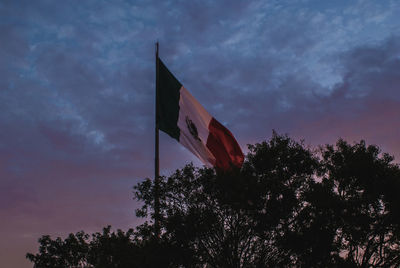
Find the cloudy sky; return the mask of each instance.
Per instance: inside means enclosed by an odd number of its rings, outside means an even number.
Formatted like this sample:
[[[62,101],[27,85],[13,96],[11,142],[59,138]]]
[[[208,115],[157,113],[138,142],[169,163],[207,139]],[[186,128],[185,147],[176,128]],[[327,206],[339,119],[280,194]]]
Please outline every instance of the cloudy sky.
[[[64,237],[67,233],[82,230],[94,232],[109,224],[116,228],[128,229],[140,223],[133,214],[137,205],[133,199],[132,186],[153,174],[155,73],[155,41],[160,41],[160,56],[168,67],[213,116],[230,129],[246,153],[246,144],[260,142],[271,137],[272,129],[304,141],[311,146],[335,142],[340,136],[351,142],[363,139],[400,159],[400,1],[396,0],[279,0],[247,1],[217,0],[171,1],[143,0],[64,0],[0,0],[0,257],[2,264],[9,268],[33,267],[24,257],[27,252],[37,252],[37,238],[44,234]],[[168,135],[160,133],[161,173],[167,175],[191,161],[197,166],[202,164]]]

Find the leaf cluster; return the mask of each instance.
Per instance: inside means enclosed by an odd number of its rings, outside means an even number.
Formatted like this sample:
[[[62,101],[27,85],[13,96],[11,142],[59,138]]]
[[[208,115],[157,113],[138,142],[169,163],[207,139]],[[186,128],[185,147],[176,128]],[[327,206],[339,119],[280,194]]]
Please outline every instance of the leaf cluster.
[[[43,236],[40,240],[39,254],[26,256],[39,267],[349,267],[398,267],[400,263],[400,195],[400,169],[391,156],[381,153],[379,147],[363,142],[350,144],[341,139],[334,145],[321,146],[318,150],[312,150],[288,137],[274,133],[271,140],[249,146],[249,152],[241,169],[233,169],[225,172],[213,169],[197,168],[190,164],[168,177],[161,177],[159,186],[161,235],[156,239],[153,220],[155,187],[152,180],[147,179],[134,186],[135,199],[142,203],[142,207],[135,214],[148,220],[134,231],[111,233],[109,227],[91,236],[81,232],[71,235],[64,240]]]

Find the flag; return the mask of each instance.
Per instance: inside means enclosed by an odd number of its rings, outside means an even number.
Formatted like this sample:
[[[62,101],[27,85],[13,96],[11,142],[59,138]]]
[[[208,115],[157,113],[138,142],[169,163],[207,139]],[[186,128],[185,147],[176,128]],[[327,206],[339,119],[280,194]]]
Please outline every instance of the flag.
[[[241,149],[231,132],[208,113],[205,109],[191,94],[174,76],[166,67],[162,61],[158,58],[159,73],[157,78],[159,79],[157,101],[157,118],[159,129],[163,131],[175,139],[200,159],[205,165],[209,167],[213,166],[223,170],[227,170],[233,166],[241,167],[244,159]]]

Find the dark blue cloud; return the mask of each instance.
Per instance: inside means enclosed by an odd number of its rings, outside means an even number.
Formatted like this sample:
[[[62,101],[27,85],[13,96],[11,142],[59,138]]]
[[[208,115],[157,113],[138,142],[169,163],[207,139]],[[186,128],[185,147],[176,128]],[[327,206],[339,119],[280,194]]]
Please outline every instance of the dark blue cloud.
[[[216,118],[230,128],[242,146],[269,138],[272,129],[288,133],[313,145],[334,141],[339,136],[353,140],[364,138],[369,142],[381,144],[385,150],[399,156],[397,123],[400,113],[398,86],[399,82],[400,22],[397,15],[400,11],[398,1],[364,1],[325,3],[318,1],[123,1],[4,1],[0,2],[0,165],[0,217],[8,219],[0,234],[15,241],[14,245],[0,243],[0,258],[11,266],[30,267],[23,255],[36,249],[36,239],[42,234],[62,235],[82,229],[96,231],[107,223],[123,228],[137,224],[130,187],[141,178],[152,176],[155,72],[154,56],[155,42],[160,41],[160,55],[171,71]],[[161,137],[161,167],[164,175],[190,161],[200,165],[197,159],[162,132]]]

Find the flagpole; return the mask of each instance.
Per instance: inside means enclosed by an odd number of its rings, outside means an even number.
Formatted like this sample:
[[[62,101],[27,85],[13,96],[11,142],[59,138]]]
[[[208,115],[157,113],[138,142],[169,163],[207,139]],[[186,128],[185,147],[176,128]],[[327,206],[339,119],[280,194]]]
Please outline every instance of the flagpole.
[[[159,44],[157,40],[156,45],[156,96],[155,119],[155,166],[154,189],[154,220],[155,236],[157,240],[160,236],[160,211],[159,190],[159,183],[160,185],[159,176],[159,121],[158,117],[159,95],[158,93],[159,87]]]

